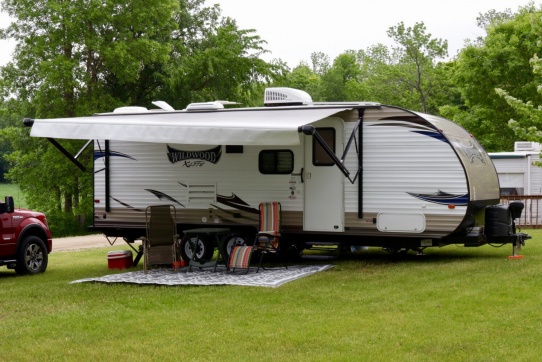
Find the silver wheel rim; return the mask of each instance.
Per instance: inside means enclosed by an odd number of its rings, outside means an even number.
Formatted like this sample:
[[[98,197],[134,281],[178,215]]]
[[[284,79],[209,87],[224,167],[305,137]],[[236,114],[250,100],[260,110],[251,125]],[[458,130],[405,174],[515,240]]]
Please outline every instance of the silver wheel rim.
[[[190,259],[192,259],[193,250],[192,249],[192,244],[195,239],[196,238],[192,238],[188,240],[188,241],[185,245],[185,250],[186,256]],[[201,239],[197,239],[197,249],[199,249],[198,253],[194,256],[198,259],[200,259],[204,256],[205,246]]]
[[[26,266],[28,270],[35,271],[39,270],[43,263],[44,258],[42,249],[36,244],[32,244],[28,246],[25,252],[24,261]]]

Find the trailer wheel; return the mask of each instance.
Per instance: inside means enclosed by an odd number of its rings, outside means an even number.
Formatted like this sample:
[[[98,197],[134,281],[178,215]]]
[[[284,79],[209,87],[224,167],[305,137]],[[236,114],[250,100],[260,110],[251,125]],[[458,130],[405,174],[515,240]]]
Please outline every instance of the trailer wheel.
[[[243,246],[247,245],[247,244],[244,238],[238,235],[233,234],[228,236],[224,242],[223,241],[224,248],[221,252],[226,259],[227,260],[229,260],[231,253],[232,249],[236,246]]]
[[[33,236],[29,236],[23,240],[17,256],[17,263],[15,267],[16,273],[20,275],[43,273],[46,270],[48,262],[48,257],[47,250],[43,241],[39,237]]]
[[[211,260],[213,256],[214,252],[214,246],[212,241],[201,238],[193,237],[190,238],[184,237],[181,241],[180,248],[180,252],[181,256],[184,260],[188,262],[192,259],[193,251],[193,246],[196,242],[196,251],[195,260]]]

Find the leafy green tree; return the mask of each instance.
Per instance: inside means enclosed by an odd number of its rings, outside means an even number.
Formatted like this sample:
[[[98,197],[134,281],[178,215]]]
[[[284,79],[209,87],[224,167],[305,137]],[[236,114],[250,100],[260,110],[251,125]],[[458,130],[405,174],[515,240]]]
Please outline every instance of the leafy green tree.
[[[329,56],[322,52],[313,52],[311,55],[311,59],[312,71],[316,74],[320,75],[321,76],[326,73],[329,69],[331,65],[330,59]]]
[[[519,139],[524,140],[542,143],[542,107],[534,105],[533,101],[525,101],[513,96],[509,91],[498,87],[495,92],[506,101],[517,114],[517,119],[510,119],[508,124]],[[539,96],[542,96],[542,85],[539,84],[542,79],[542,59],[539,58],[538,54],[534,54],[530,61],[531,66],[537,82],[539,83],[536,89]],[[531,24],[533,32],[537,35],[538,40],[537,45],[542,45],[542,13],[531,15]]]
[[[111,94],[112,85],[122,85],[123,90],[134,89],[147,69],[158,63],[167,61],[170,49],[169,45],[163,43],[164,36],[176,28],[171,16],[178,4],[173,0],[124,2],[120,1],[99,2],[77,1],[21,1],[7,0],[2,3],[2,8],[16,20],[0,33],[3,38],[13,38],[17,43],[12,63],[2,68],[1,73],[4,89],[20,102],[18,108],[29,112],[24,116],[43,118],[56,117],[72,117],[91,113],[116,106],[124,100],[136,98],[134,92],[122,92]],[[7,158],[12,166],[8,174],[9,178],[19,183],[31,206],[47,212],[53,225],[65,216],[69,218],[75,216],[82,220],[86,211],[90,210],[92,203],[91,175],[74,172],[73,165],[43,140],[30,140],[23,135],[29,131],[11,127],[3,130],[4,138],[10,142],[14,150]],[[63,146],[75,153],[83,142],[67,141]],[[92,155],[86,154],[79,160],[91,170]]]
[[[281,61],[267,63],[259,57],[268,52],[265,48],[266,42],[257,35],[253,29],[239,29],[235,20],[220,17],[220,8],[216,6],[209,8],[204,7],[205,0],[182,0],[180,10],[175,17],[178,29],[173,35],[171,41],[172,47],[171,58],[165,73],[166,83],[159,97],[179,109],[190,103],[221,99],[226,100],[233,100],[251,105],[255,100],[254,88],[259,89],[258,84],[284,79],[287,68]]]
[[[240,30],[233,19],[221,18],[219,6],[203,7],[204,0],[138,0],[134,1],[42,0],[4,0],[0,7],[16,21],[0,32],[0,38],[11,38],[17,41],[13,61],[0,69],[2,91],[13,96],[17,103],[17,115],[36,118],[73,117],[111,110],[121,105],[136,105],[149,106],[151,101],[161,98],[179,108],[193,101],[232,98],[254,102],[253,92],[263,81],[282,78],[285,68],[283,62],[267,63],[258,57],[265,51],[263,41],[251,30]],[[28,139],[27,130],[12,127],[2,130],[3,137],[13,150],[8,157],[11,167],[7,177],[19,183],[31,206],[49,213],[77,215],[82,219],[81,210],[90,210],[92,203],[92,175],[76,172],[74,166],[44,140]],[[76,141],[64,141],[63,145],[74,154],[84,143]],[[79,160],[91,170],[92,155],[84,153]]]
[[[333,65],[324,72],[321,77],[322,83],[322,98],[326,101],[337,101],[358,100],[363,98],[364,94],[357,94],[362,88],[358,86],[361,73],[360,66],[355,52],[351,51],[346,52],[341,54],[333,61]],[[353,99],[347,99],[350,97],[356,97]]]
[[[397,26],[392,27],[388,29],[388,36],[394,40],[399,46],[394,49],[398,54],[399,61],[394,68],[394,72],[398,81],[402,84],[402,88],[408,92],[412,98],[413,103],[418,103],[420,107],[412,107],[418,109],[425,113],[430,112],[429,105],[433,92],[435,86],[438,82],[436,71],[436,61],[447,56],[447,41],[445,40],[432,38],[431,34],[426,32],[426,28],[423,22],[417,23],[412,27],[405,27],[404,23],[400,22]]]
[[[504,89],[510,95],[526,102],[540,103],[541,97],[536,90],[541,78],[532,72],[529,61],[539,49],[538,41],[539,37],[530,25],[532,16],[540,17],[541,11],[532,5],[521,8],[515,15],[485,16],[481,24],[485,24],[487,33],[486,37],[470,44],[459,53],[452,68],[453,80],[462,97],[462,104],[442,110],[445,116],[452,119],[463,126],[476,136],[488,151],[500,151],[512,149],[515,138],[513,131],[506,124],[512,118],[522,118],[515,109],[510,107],[504,98],[495,92],[496,88]],[[487,24],[487,19],[493,20]]]
[[[322,100],[318,98],[321,93],[320,86],[321,80],[319,75],[313,71],[309,65],[304,62],[302,62],[297,66],[290,72],[286,76],[286,78],[283,84],[285,86],[306,91],[316,102]]]
[[[396,65],[400,60],[397,53],[391,50],[383,44],[376,44],[364,50],[360,50],[357,55],[361,66],[361,72],[360,81],[365,87],[367,93],[364,100],[400,106],[407,108],[411,108],[411,104],[406,102],[404,98],[405,91],[399,89],[402,84],[397,78],[395,70]]]

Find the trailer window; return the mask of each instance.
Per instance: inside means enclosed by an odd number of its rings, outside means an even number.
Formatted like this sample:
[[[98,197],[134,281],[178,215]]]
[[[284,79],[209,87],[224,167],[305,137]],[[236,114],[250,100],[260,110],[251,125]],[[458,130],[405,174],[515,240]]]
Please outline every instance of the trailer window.
[[[313,159],[312,161],[314,166],[332,166],[335,164],[332,158],[327,154],[322,146],[317,142],[313,142]],[[335,152],[335,129],[330,127],[331,128],[316,128],[316,131],[321,137],[333,152]]]
[[[265,174],[289,174],[293,171],[294,165],[294,161],[293,152],[289,150],[262,150],[259,155],[259,169],[260,173]]]

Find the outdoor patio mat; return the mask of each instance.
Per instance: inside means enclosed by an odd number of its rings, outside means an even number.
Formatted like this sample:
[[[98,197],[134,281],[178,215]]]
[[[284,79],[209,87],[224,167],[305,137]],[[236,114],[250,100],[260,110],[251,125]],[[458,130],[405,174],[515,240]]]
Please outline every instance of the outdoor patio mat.
[[[256,268],[252,268],[248,274],[236,274],[226,273],[225,267],[218,267],[216,273],[209,270],[195,269],[189,273],[186,267],[175,272],[171,269],[152,269],[146,274],[142,271],[138,271],[113,274],[100,277],[82,279],[73,281],[69,284],[88,282],[123,283],[162,285],[174,286],[181,285],[234,285],[247,286],[278,287],[286,283],[333,267],[332,265],[311,265],[307,266],[288,266],[288,268],[280,268],[261,270],[256,274]]]

